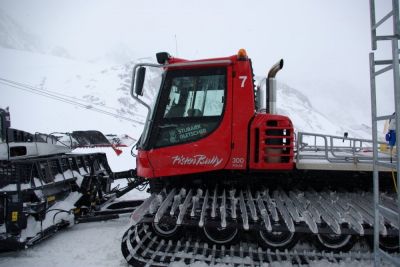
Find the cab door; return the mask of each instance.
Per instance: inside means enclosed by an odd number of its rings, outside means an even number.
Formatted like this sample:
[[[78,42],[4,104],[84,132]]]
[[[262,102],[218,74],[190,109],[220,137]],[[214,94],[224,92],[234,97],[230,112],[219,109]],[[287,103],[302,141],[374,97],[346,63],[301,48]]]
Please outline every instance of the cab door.
[[[231,112],[226,112],[231,110],[231,90],[232,86],[231,79],[231,66],[222,66],[220,67],[208,67],[188,69],[172,70],[168,71],[163,84],[150,134],[149,147],[147,155],[155,177],[205,172],[224,168],[230,158],[231,146]]]

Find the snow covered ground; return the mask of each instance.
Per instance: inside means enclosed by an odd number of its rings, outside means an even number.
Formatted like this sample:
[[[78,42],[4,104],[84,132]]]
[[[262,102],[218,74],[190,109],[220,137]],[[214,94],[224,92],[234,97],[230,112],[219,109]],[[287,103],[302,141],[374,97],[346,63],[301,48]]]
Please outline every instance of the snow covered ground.
[[[68,267],[72,266],[79,267],[92,267],[129,266],[122,255],[120,247],[122,235],[129,226],[129,218],[125,217],[120,219],[105,222],[101,222],[81,224],[76,225],[58,233],[54,236],[35,246],[24,251],[9,253],[0,257],[0,267]],[[338,264],[331,263],[324,260],[322,261],[311,262],[311,266],[320,267],[343,267],[347,266],[354,267],[364,267],[373,266],[373,263],[364,261],[356,262],[344,261]],[[288,262],[276,262],[271,265],[265,264],[265,266],[271,266],[288,267],[293,265]],[[207,264],[200,262],[196,262],[190,267],[207,267]],[[178,267],[182,267],[187,266],[181,262],[174,262],[169,266]],[[220,265],[215,266],[222,267],[226,267],[229,265]]]
[[[120,245],[122,236],[129,224],[129,216],[118,220],[114,220],[106,222],[89,223],[76,225],[58,233],[56,235],[33,247],[23,251],[10,253],[0,256],[0,266],[5,267],[24,267],[28,266],[37,267],[49,267],[92,266],[128,266],[121,253]]]
[[[129,226],[129,217],[124,217],[117,220],[113,220],[105,222],[100,222],[81,224],[76,225],[58,233],[56,235],[33,247],[23,251],[5,254],[0,257],[0,267],[68,267],[72,266],[79,267],[108,267],[113,266],[118,267],[129,266],[122,255],[120,247],[122,235]],[[333,263],[323,260],[310,263],[310,266],[321,267],[343,267],[347,266],[354,267],[366,267],[373,266],[372,262],[362,261],[352,262],[346,260],[340,263]],[[288,262],[275,262],[271,265],[265,264],[264,266],[290,267],[292,264]],[[207,267],[208,265],[202,262],[196,262],[190,265],[192,267]],[[174,262],[169,266],[178,267],[185,267],[186,265],[181,262]],[[220,264],[215,266],[222,267],[227,267],[229,266]]]

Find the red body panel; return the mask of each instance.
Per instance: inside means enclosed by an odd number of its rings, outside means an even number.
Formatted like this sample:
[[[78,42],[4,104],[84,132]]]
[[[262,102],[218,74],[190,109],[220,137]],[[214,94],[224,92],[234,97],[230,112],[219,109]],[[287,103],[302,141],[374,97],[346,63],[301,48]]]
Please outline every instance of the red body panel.
[[[233,102],[231,111],[232,115],[231,129],[232,139],[232,150],[231,157],[225,169],[245,170],[247,167],[248,139],[248,128],[251,120],[255,113],[254,91],[253,76],[250,60],[244,60],[242,61],[237,61],[233,68],[234,72],[232,92],[233,96],[232,102]]]
[[[287,169],[293,168],[293,129],[290,120],[283,116],[255,113],[253,74],[250,59],[238,59],[236,55],[232,57],[203,60],[192,62],[201,62],[214,61],[214,66],[216,60],[228,60],[232,62],[227,68],[227,89],[223,116],[218,127],[211,133],[202,139],[188,143],[173,145],[166,147],[154,149],[147,151],[139,150],[137,160],[137,172],[140,177],[151,178],[207,172],[226,169],[231,170],[250,170]],[[269,145],[265,143],[267,136],[258,133],[262,132],[266,133],[272,127],[267,125],[271,121],[278,124],[272,128],[273,132],[279,130],[286,132],[284,138],[280,138],[280,145]],[[186,65],[179,68],[204,68],[211,67],[206,64],[191,66]],[[168,63],[189,62],[181,59],[171,58]],[[273,155],[277,151],[286,155]],[[278,157],[284,162],[275,162]],[[256,138],[256,131],[259,135]]]

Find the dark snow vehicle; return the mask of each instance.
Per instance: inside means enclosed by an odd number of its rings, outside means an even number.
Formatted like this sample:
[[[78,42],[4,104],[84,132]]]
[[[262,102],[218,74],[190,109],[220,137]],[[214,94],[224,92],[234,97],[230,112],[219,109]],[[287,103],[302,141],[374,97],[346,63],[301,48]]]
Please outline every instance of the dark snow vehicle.
[[[14,250],[29,246],[55,233],[60,229],[76,222],[100,220],[118,217],[118,213],[131,212],[132,208],[126,210],[125,206],[132,206],[132,203],[111,203],[114,199],[124,194],[142,182],[131,180],[127,187],[112,191],[111,184],[115,179],[134,178],[134,174],[130,171],[115,173],[110,170],[105,153],[95,153],[75,154],[71,153],[71,147],[60,141],[56,135],[33,134],[11,128],[9,109],[0,109],[0,251]],[[67,137],[72,140],[69,145],[80,141],[92,139],[98,141],[92,145],[98,145],[100,139],[108,143],[107,139],[100,132],[75,132]]]
[[[276,102],[275,75],[283,66],[283,59],[274,65],[259,86],[255,88],[251,62],[245,50],[241,49],[236,56],[191,61],[172,57],[167,53],[157,53],[158,64],[140,63],[133,68],[132,96],[148,108],[147,121],[137,147],[136,170],[138,177],[149,180],[151,196],[132,214],[132,225],[125,234],[122,241],[122,253],[130,264],[162,266],[176,260],[182,260],[186,263],[201,260],[211,263],[237,263],[247,258],[254,265],[281,259],[286,259],[300,264],[321,257],[325,250],[332,253],[331,261],[355,255],[343,253],[349,251],[355,243],[370,242],[373,232],[374,217],[372,195],[372,164],[371,141],[366,140],[306,133],[298,133],[296,138],[291,120],[286,116],[276,114]],[[153,67],[163,69],[161,88],[151,104],[142,100],[146,69]],[[398,226],[390,216],[381,218],[381,245],[388,251],[398,251]],[[380,196],[387,205],[397,206],[389,169],[382,169],[387,178],[381,188],[386,191]],[[318,251],[300,252],[291,250],[301,240],[312,244]],[[382,160],[390,161],[390,155],[381,154]]]

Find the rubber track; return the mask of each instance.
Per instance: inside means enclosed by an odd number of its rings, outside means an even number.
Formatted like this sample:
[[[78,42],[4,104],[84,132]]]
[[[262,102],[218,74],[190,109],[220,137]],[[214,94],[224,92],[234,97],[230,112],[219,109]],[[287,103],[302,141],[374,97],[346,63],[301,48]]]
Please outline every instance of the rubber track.
[[[154,222],[158,223],[163,216],[175,216],[177,225],[192,225],[202,228],[208,220],[218,221],[223,229],[232,224],[246,231],[253,229],[264,230],[269,232],[273,231],[277,224],[288,231],[293,232],[306,232],[314,234],[320,233],[351,234],[363,236],[372,234],[374,219],[372,194],[364,192],[335,192],[331,191],[317,192],[311,189],[305,192],[297,190],[286,191],[282,190],[275,190],[271,192],[267,190],[254,191],[246,190],[221,190],[213,189],[204,191],[200,189],[173,189],[168,191],[164,189],[158,194],[153,194],[132,216],[133,224],[139,223],[147,213],[154,217]],[[397,221],[390,221],[390,217],[381,217],[380,222],[381,235],[386,236],[389,230],[397,235],[399,226]],[[382,200],[394,207],[398,206],[395,199],[382,194]]]
[[[183,262],[186,264],[191,264],[198,261],[204,262],[210,265],[221,264],[228,264],[231,266],[260,266],[266,263],[281,262],[289,262],[294,265],[308,265],[315,261],[324,260],[331,263],[337,263],[341,261],[360,261],[366,264],[372,264],[373,256],[370,252],[353,252],[336,254],[312,251],[278,251],[264,250],[252,244],[242,243],[238,245],[226,247],[214,245],[211,247],[206,243],[196,240],[182,240],[175,241],[163,239],[156,235],[147,224],[140,223],[127,230],[123,237],[121,247],[123,255],[129,264],[133,266],[167,266],[173,262]]]

